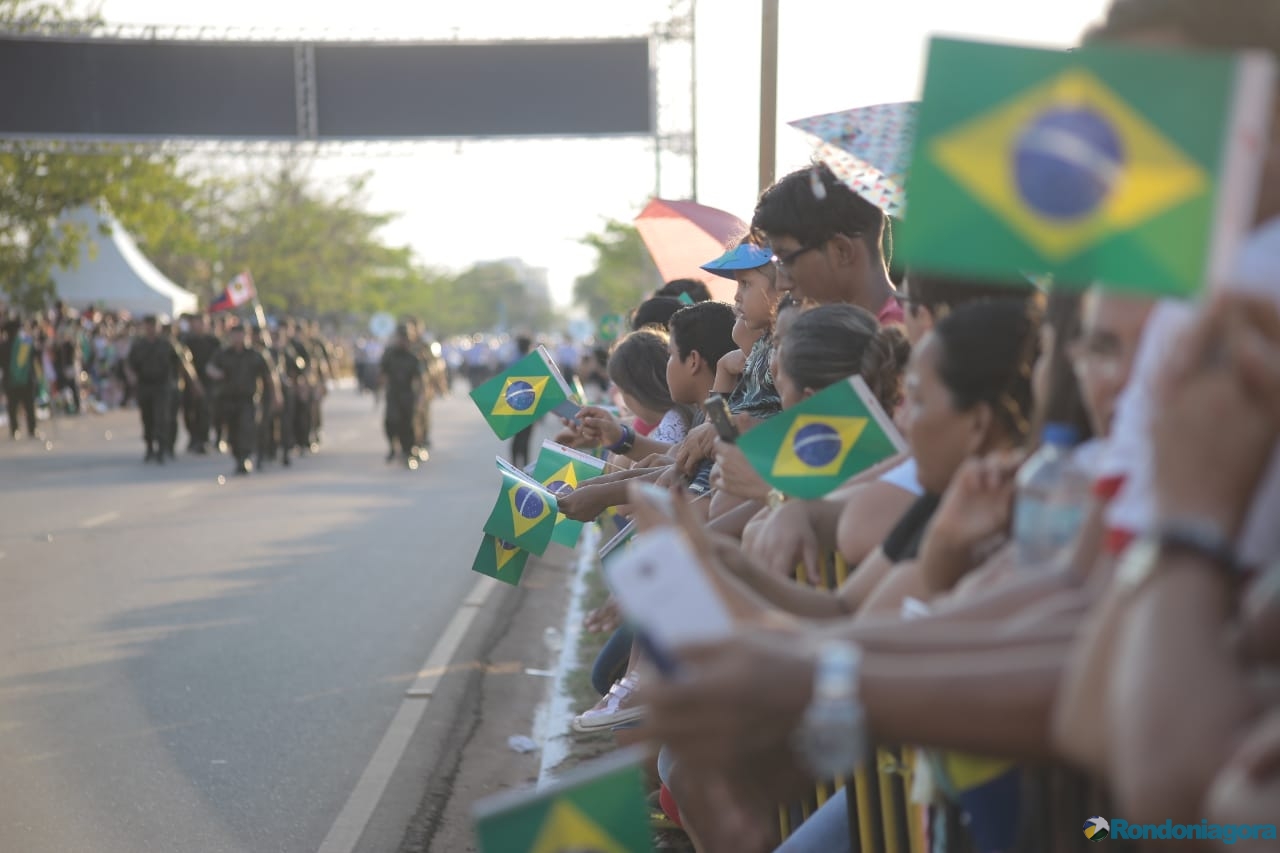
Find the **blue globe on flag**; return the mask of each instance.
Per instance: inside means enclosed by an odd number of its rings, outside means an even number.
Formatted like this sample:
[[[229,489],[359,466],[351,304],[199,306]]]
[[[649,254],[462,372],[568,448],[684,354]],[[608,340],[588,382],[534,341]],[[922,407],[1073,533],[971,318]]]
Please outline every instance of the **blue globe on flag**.
[[[1105,203],[1115,185],[1124,162],[1124,154],[1119,134],[1107,119],[1092,109],[1058,107],[1043,113],[1032,122],[1017,141],[1014,151],[1014,175],[1019,195],[1031,210],[1043,217],[1054,220],[1074,220],[1092,215]]]
[[[537,519],[544,513],[545,505],[542,497],[535,491],[527,487],[519,487],[515,496],[515,503],[517,510],[523,518],[531,520]]]
[[[829,425],[821,423],[812,423],[797,430],[793,440],[793,450],[796,458],[809,467],[820,468],[830,464],[840,454],[843,444],[841,437],[837,430]]]
[[[1084,834],[1087,839],[1096,842],[1109,838],[1109,823],[1104,817],[1092,817],[1085,821],[1083,829]]]
[[[536,392],[531,384],[521,380],[517,380],[510,383],[505,392],[505,399],[508,406],[513,410],[519,412],[525,412],[532,408],[536,401]]]
[[[546,484],[547,489],[558,498],[574,493],[574,487],[570,484],[562,480],[555,480]]]

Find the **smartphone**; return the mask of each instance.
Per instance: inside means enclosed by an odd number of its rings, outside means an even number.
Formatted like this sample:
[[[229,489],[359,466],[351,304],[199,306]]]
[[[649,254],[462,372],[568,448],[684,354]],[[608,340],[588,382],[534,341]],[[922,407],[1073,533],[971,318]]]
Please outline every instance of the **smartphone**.
[[[740,435],[729,411],[727,402],[721,394],[712,394],[703,404],[709,421],[715,426],[719,438],[726,443],[735,444]]]
[[[624,614],[651,648],[651,654],[660,665],[666,666],[670,660],[669,652],[687,645],[715,642],[729,637],[733,632],[733,622],[727,607],[705,574],[683,535],[673,527],[650,532],[636,539],[631,549],[619,557],[606,571],[606,581]]]

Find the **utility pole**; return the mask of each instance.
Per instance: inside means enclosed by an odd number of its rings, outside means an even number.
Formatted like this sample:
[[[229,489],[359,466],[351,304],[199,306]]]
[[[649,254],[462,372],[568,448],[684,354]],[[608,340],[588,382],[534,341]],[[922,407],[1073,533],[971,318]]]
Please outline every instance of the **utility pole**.
[[[689,9],[689,35],[691,59],[690,82],[691,104],[691,148],[690,152],[691,170],[691,201],[698,201],[698,112],[697,79],[696,0],[690,0]]]
[[[778,46],[779,0],[762,0],[762,29],[760,107],[759,190],[762,194],[774,182],[776,165]]]

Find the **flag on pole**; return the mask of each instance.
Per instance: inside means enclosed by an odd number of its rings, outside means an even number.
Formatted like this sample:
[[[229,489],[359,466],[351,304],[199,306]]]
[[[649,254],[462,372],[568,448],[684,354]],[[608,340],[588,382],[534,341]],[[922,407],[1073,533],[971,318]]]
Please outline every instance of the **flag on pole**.
[[[491,577],[514,586],[518,585],[529,558],[529,553],[515,546],[489,535],[485,535],[471,570]]]
[[[221,296],[210,305],[209,312],[217,312],[234,309],[243,305],[256,298],[256,291],[252,277],[247,270],[234,277]]]
[[[1274,64],[1266,55],[1223,55],[1109,47],[1063,52],[934,38],[931,47],[910,175],[911,220],[906,249],[908,264],[920,270],[1021,281],[1023,272],[1052,274],[1059,281],[1081,284],[1097,281],[1145,293],[1185,296],[1222,277],[1252,221],[1271,112]]]
[[[758,425],[740,438],[738,444],[753,467],[768,483],[789,496],[805,499],[821,498],[855,475],[906,449],[906,444],[861,377],[856,376],[837,383]]]
[[[559,499],[574,492],[581,483],[603,473],[606,463],[602,460],[548,440],[543,444],[531,475]],[[558,512],[552,541],[570,548],[576,547],[584,522],[575,521]]]
[[[472,391],[470,395],[499,439],[509,438],[573,397],[573,393],[544,347],[540,346],[505,371]]]
[[[541,557],[550,544],[558,511],[555,496],[541,484],[501,458],[497,458],[498,467],[503,476],[503,484],[496,504],[483,528],[485,533]]]
[[[475,827],[481,853],[646,853],[652,850],[644,791],[639,763],[643,753],[632,748],[576,768],[550,787],[497,794],[480,801],[474,806]]]

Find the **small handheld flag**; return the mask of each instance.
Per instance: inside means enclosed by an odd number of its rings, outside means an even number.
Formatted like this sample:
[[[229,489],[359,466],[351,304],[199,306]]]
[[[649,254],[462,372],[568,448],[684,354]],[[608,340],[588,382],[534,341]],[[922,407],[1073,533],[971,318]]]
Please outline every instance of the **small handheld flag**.
[[[555,496],[541,484],[502,459],[497,458],[498,467],[503,476],[503,485],[496,504],[483,528],[486,534],[539,556],[544,554],[551,541],[558,509]]]
[[[938,39],[932,41],[909,181],[911,216],[906,248],[907,262],[919,270],[1020,281],[1022,271],[1051,274],[1059,281],[1081,285],[1096,282],[1157,295],[1189,296],[1209,281],[1220,281],[1252,221],[1271,114],[1274,62],[1263,55],[1223,55],[1102,47],[1066,52]]]
[[[543,444],[533,470],[533,477],[559,499],[574,492],[580,484],[603,473],[606,463],[602,460],[548,440]],[[570,548],[575,547],[584,524],[558,513],[552,541]]]
[[[479,801],[474,808],[475,827],[481,853],[647,853],[651,850],[647,809],[640,768],[643,752],[633,747],[577,768],[548,788],[501,793]]]
[[[573,393],[544,347],[540,346],[502,373],[473,390],[470,395],[499,439],[505,439],[514,435],[572,397]]]
[[[245,271],[237,275],[227,286],[221,296],[210,305],[209,312],[217,312],[234,309],[251,301],[257,295],[253,280],[249,272]]]
[[[514,586],[518,585],[529,558],[529,553],[494,537],[485,535],[474,562],[471,570],[491,577]]]
[[[829,387],[750,430],[739,439],[738,445],[755,470],[771,485],[788,495],[804,499],[821,498],[855,475],[906,449],[906,444],[861,377],[856,376]]]

